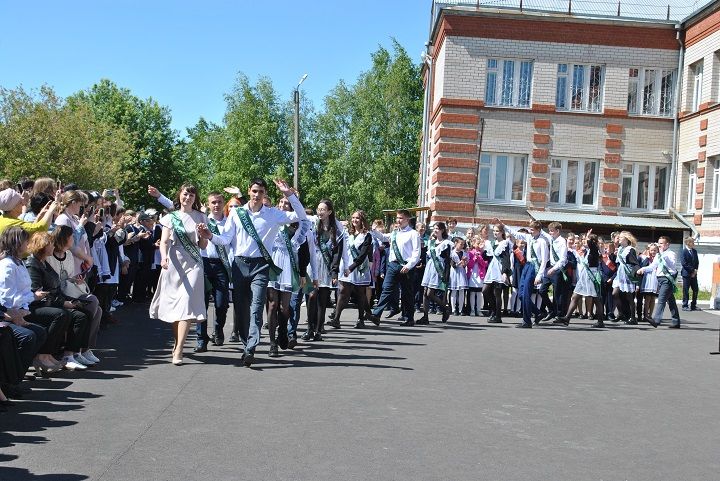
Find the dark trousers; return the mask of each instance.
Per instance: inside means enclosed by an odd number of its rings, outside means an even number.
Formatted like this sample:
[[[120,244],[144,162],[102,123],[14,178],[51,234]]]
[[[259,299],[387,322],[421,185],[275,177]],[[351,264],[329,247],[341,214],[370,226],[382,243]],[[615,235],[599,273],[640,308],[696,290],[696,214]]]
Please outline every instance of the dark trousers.
[[[70,309],[66,310],[70,320],[65,343],[65,349],[74,353],[78,352],[82,349],[87,349],[90,332],[91,322],[92,317],[86,311],[79,309]]]
[[[110,313],[111,303],[117,291],[118,285],[116,284],[111,284],[101,283],[96,286],[95,294],[98,299],[102,312],[102,319],[103,323],[109,322],[112,317]]]
[[[131,262],[128,267],[128,273],[123,275],[122,272],[119,279],[118,294],[118,299],[123,302],[127,301],[130,296],[130,292],[133,284],[135,280],[138,269],[138,264],[135,262]]]
[[[563,277],[563,272],[557,271],[549,276],[544,276],[538,290],[543,300],[543,307],[548,310],[548,314],[555,316],[564,315],[569,304],[569,283]],[[550,301],[548,291],[551,284],[553,287],[553,299]]]
[[[540,311],[532,300],[532,295],[535,290],[535,286],[534,283],[536,275],[536,270],[534,265],[530,261],[524,267],[522,276],[520,280],[520,285],[519,295],[521,299],[523,322],[526,325],[532,325],[532,317],[538,315]]]
[[[48,334],[47,330],[41,325],[30,323],[23,327],[18,326],[12,323],[8,323],[15,341],[16,347],[20,354],[24,374],[32,363],[33,358],[37,355],[40,349],[46,342]]]
[[[40,347],[38,352],[44,354],[55,354],[64,343],[66,334],[70,323],[70,317],[68,311],[60,308],[48,307],[40,307],[32,310],[30,314],[25,317],[25,320],[31,323],[40,325],[47,330],[47,337],[44,344]]]
[[[143,302],[149,298],[149,287],[151,284],[153,277],[151,267],[151,263],[139,263],[132,289],[132,297],[134,302]]]
[[[239,336],[245,347],[245,352],[253,354],[260,340],[260,333],[263,321],[263,313],[266,302],[267,287],[269,280],[269,267],[267,263],[262,257],[252,258],[238,256],[234,258],[232,274],[234,288],[233,293],[234,317],[239,330]]]
[[[223,330],[226,322],[227,312],[229,308],[229,277],[227,271],[222,263],[221,259],[215,259],[203,258],[204,273],[211,286],[211,290],[206,290],[205,295],[205,301],[206,309],[209,308],[211,292],[213,296],[215,308],[215,318],[213,328],[213,336],[219,339],[224,339],[224,334]],[[196,322],[197,341],[198,345],[204,345],[208,339],[208,321]]]
[[[692,309],[696,308],[698,293],[698,285],[697,276],[691,277],[683,276],[683,291],[682,306],[685,307],[689,307]],[[689,291],[691,288],[693,291],[692,300],[688,306],[689,296]]]
[[[658,296],[652,317],[656,324],[661,324],[662,318],[666,304],[669,308],[671,313],[672,325],[680,326],[680,318],[677,306],[672,283],[664,276],[658,276]]]
[[[389,307],[392,308],[392,301],[399,285],[401,294],[401,304],[402,316],[405,320],[414,321],[413,269],[404,274],[400,273],[403,265],[397,262],[388,262],[385,278],[383,283],[381,296],[379,301],[372,314],[379,317],[385,309]]]
[[[13,332],[10,326],[0,325],[0,384],[16,385],[20,383],[24,376],[27,369],[21,357],[20,352],[16,345]]]

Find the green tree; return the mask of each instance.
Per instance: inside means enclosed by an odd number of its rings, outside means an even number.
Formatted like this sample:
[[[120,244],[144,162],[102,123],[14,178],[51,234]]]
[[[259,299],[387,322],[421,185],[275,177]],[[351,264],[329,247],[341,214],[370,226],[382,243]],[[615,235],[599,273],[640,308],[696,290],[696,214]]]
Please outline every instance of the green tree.
[[[133,95],[129,89],[119,87],[110,80],[104,79],[89,89],[75,94],[68,99],[68,104],[75,109],[89,108],[99,120],[116,126],[123,129],[129,134],[133,147],[132,155],[123,162],[122,167],[123,175],[117,187],[121,189],[123,197],[130,206],[137,206],[145,203],[147,199],[146,189],[148,184],[154,185],[168,194],[174,192],[183,181],[188,179],[182,169],[182,149],[177,149],[178,135],[171,127],[171,116],[169,108],[162,106],[152,98],[141,99]]]
[[[23,177],[36,178],[42,176],[57,178],[66,183],[73,182],[86,189],[97,189],[107,187],[123,177],[122,167],[132,155],[130,137],[125,130],[100,120],[87,107],[71,108],[49,87],[45,86],[35,93],[19,88],[12,90],[0,88],[0,176],[12,179]]]

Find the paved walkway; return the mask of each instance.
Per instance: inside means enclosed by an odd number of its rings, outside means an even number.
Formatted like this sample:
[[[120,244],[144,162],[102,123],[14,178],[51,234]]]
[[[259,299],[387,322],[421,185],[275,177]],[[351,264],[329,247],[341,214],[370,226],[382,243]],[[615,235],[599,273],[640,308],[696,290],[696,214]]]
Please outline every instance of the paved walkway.
[[[32,381],[33,392],[9,413],[0,414],[0,481],[49,480],[334,480],[715,480],[720,476],[720,357],[708,354],[718,348],[718,317],[707,312],[685,313],[683,330],[611,325],[605,330],[590,330],[588,321],[576,321],[568,328],[513,329],[510,324],[488,325],[483,318],[459,317],[444,325],[404,328],[391,321],[369,330],[349,329],[356,312],[349,309],[343,317],[346,328],[328,333],[326,342],[304,344],[276,359],[268,359],[265,337],[252,370],[240,366],[238,345],[229,344],[200,355],[187,355],[184,367],[170,365],[170,325],[147,319],[143,305],[120,309],[121,324],[102,332],[102,369]]]

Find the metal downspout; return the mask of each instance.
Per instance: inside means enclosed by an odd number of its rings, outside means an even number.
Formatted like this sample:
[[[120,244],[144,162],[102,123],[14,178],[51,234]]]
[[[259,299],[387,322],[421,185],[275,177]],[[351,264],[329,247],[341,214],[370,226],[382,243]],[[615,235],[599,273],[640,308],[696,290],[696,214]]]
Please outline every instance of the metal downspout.
[[[421,158],[420,197],[418,201],[418,206],[424,206],[425,202],[428,165],[429,161],[428,156],[429,132],[430,98],[433,86],[433,64],[432,59],[429,55],[425,54],[423,59],[428,67],[428,79],[426,83],[426,87],[423,112],[423,136]],[[422,214],[423,221],[426,221],[424,211]]]
[[[674,207],[675,195],[677,189],[678,165],[679,161],[678,157],[679,143],[678,139],[679,135],[679,120],[678,115],[680,110],[681,88],[683,77],[683,71],[684,55],[685,51],[683,42],[680,40],[681,24],[676,24],[676,39],[680,46],[680,52],[678,66],[678,77],[676,85],[675,104],[675,112],[673,124],[673,139],[672,154],[671,177],[671,184],[673,187],[670,191],[670,200],[667,204],[672,208]],[[693,228],[694,233],[698,232]]]

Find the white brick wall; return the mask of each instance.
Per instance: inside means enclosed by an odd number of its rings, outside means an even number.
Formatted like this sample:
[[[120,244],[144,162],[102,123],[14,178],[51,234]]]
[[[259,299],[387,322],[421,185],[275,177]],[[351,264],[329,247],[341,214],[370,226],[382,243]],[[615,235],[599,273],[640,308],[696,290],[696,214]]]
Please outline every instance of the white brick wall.
[[[433,95],[433,107],[432,111],[434,111],[441,98],[443,97],[446,74],[445,70],[446,60],[446,43],[444,43],[438,53],[434,65]]]
[[[720,100],[720,62],[717,57],[716,52],[720,51],[720,31],[714,33],[686,49],[684,61],[684,76],[682,90],[682,110],[687,111],[691,111],[692,91],[692,85],[693,79],[689,66],[703,59],[703,85],[700,103],[712,102],[716,102]]]

